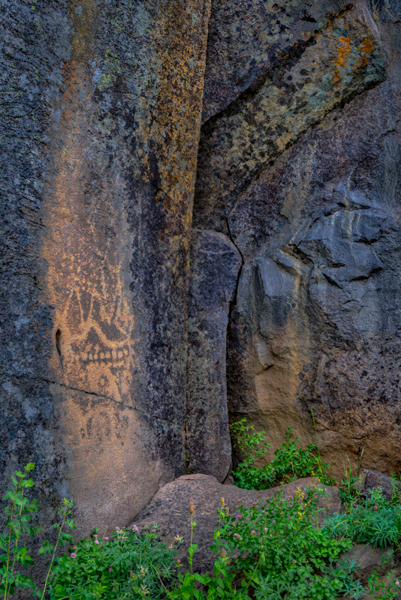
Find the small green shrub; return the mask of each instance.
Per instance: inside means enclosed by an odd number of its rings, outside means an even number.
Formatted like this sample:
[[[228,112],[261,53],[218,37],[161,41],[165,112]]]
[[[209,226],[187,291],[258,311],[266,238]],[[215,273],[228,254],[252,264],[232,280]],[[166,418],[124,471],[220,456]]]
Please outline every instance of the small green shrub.
[[[252,579],[249,582],[244,580],[242,585],[238,588],[234,584],[237,573],[230,568],[230,560],[226,553],[225,549],[220,538],[220,531],[216,530],[214,536],[216,544],[213,548],[219,555],[215,562],[212,574],[207,573],[203,575],[195,573],[193,573],[193,557],[198,547],[193,541],[193,534],[196,523],[194,520],[194,512],[193,505],[191,502],[190,507],[191,529],[191,538],[188,550],[189,558],[189,570],[184,573],[178,573],[176,587],[166,595],[172,600],[251,600],[247,592]],[[224,508],[224,499],[222,499],[222,505]]]
[[[28,547],[20,545],[21,541],[28,536],[34,537],[36,533],[40,532],[41,528],[30,524],[34,514],[39,508],[37,501],[28,499],[25,492],[34,486],[34,480],[28,475],[35,467],[35,463],[30,463],[21,471],[17,471],[11,477],[11,486],[2,499],[7,502],[4,510],[7,518],[6,522],[7,534],[0,534],[0,593],[4,600],[8,600],[14,593],[17,588],[23,589],[30,588],[34,596],[44,599],[50,574],[55,558],[58,547],[67,544],[73,536],[62,531],[65,525],[74,528],[74,521],[71,517],[72,509],[72,502],[64,499],[62,505],[59,509],[59,521],[52,526],[57,532],[55,545],[46,539],[38,553],[51,555],[50,562],[43,590],[37,590],[33,580],[18,569],[18,565],[24,567],[34,564],[34,560],[28,553]]]
[[[387,571],[386,582],[382,581],[380,576],[374,570],[368,578],[369,593],[374,595],[375,600],[390,600],[398,598],[400,582],[395,578],[396,571],[394,570]]]
[[[71,552],[60,557],[53,568],[49,588],[51,600],[67,599],[72,600],[129,600],[148,598],[157,599],[164,596],[163,579],[165,584],[172,577],[174,560],[176,557],[176,550],[159,541],[156,528],[140,534],[135,526],[130,530],[117,528],[111,537],[100,538],[96,529],[90,538],[86,538],[78,542],[72,547]]]
[[[245,457],[233,472],[236,485],[244,489],[252,489],[259,490],[266,489],[301,478],[316,475],[325,485],[335,485],[335,480],[328,478],[329,464],[322,464],[317,450],[317,446],[313,444],[308,445],[304,451],[300,446],[298,439],[292,440],[292,428],[288,429],[286,436],[288,441],[279,449],[275,451],[275,459],[261,468],[256,466],[256,461],[265,455],[270,445],[265,442],[266,434],[260,431],[255,431],[253,425],[247,425],[246,418],[231,425],[231,432],[234,438],[234,446]]]
[[[334,565],[342,552],[352,548],[352,541],[347,537],[332,538],[326,531],[318,529],[318,496],[323,492],[318,490],[310,490],[305,494],[299,490],[295,498],[286,497],[280,492],[266,502],[259,502],[250,508],[240,505],[236,515],[221,513],[221,521],[220,536],[226,543],[227,552],[232,556],[236,571],[243,572],[248,578],[252,573],[256,599],[273,598],[332,600],[338,596],[354,594],[362,589],[360,583],[352,581],[356,566],[351,563],[342,563],[336,567]],[[258,566],[257,573],[253,575],[256,564]]]
[[[57,556],[58,545],[71,544],[72,536],[64,532],[64,526],[74,527],[71,502],[65,500],[59,511],[59,522],[54,525],[57,533],[55,544],[45,541],[39,552],[50,555],[49,571],[42,591],[36,590],[32,580],[19,572],[15,567],[34,564],[25,547],[19,547],[22,536],[28,534],[34,536],[40,528],[31,526],[32,515],[38,509],[37,502],[26,499],[25,492],[35,484],[28,474],[35,465],[30,464],[13,476],[11,489],[5,494],[8,533],[0,536],[0,595],[3,600],[9,600],[17,588],[31,588],[35,596],[52,600],[231,600],[333,600],[341,598],[357,600],[371,592],[376,600],[389,600],[397,598],[399,582],[395,578],[395,571],[388,570],[386,582],[374,572],[368,578],[367,590],[355,576],[358,566],[349,560],[341,561],[339,556],[355,543],[371,544],[383,548],[392,545],[401,546],[401,507],[395,486],[392,501],[388,503],[380,489],[369,490],[370,498],[365,498],[356,490],[350,469],[341,484],[348,512],[330,517],[320,530],[318,501],[324,490],[315,487],[303,493],[300,487],[293,498],[282,491],[265,501],[257,501],[249,509],[240,503],[234,512],[222,501],[218,528],[215,532],[213,550],[217,555],[212,573],[198,574],[193,572],[193,559],[198,546],[192,542],[195,523],[192,502],[190,506],[191,534],[189,549],[189,571],[181,572],[175,570],[176,549],[158,540],[157,526],[140,534],[135,526],[130,530],[116,528],[112,536],[100,539],[96,528],[91,538],[78,541],[65,555]],[[273,471],[270,482],[276,483],[315,474],[316,465],[321,480],[327,483],[328,465],[321,465],[320,457],[313,454],[317,447],[310,445],[303,451],[288,431],[286,443],[275,454],[275,459],[264,469]],[[243,421],[238,424],[242,449],[248,452],[249,473],[242,472],[247,485],[258,475],[253,472],[255,460],[264,456],[267,446],[264,432],[256,432]],[[386,562],[394,562],[393,551],[389,550]]]
[[[27,489],[32,488],[34,483],[28,474],[34,467],[34,463],[26,465],[23,472],[17,471],[11,478],[11,487],[5,494],[2,500],[8,502],[5,507],[7,535],[0,534],[0,571],[1,577],[0,592],[5,600],[12,596],[16,588],[24,589],[28,588],[35,589],[32,579],[16,570],[17,564],[23,567],[33,564],[33,559],[28,553],[28,547],[20,547],[20,540],[23,535],[29,535],[33,537],[40,528],[31,526],[30,522],[34,512],[38,510],[37,501],[29,501],[25,494]]]
[[[349,505],[349,513],[339,514],[334,515],[328,519],[325,525],[325,529],[330,536],[334,538],[338,538],[342,536],[346,536],[353,540],[354,543],[361,543],[372,544],[376,547],[385,548],[390,545],[399,545],[401,540],[401,505],[392,505],[387,502],[381,490],[378,488],[370,491],[370,497],[366,499],[360,499],[359,503],[354,503]]]

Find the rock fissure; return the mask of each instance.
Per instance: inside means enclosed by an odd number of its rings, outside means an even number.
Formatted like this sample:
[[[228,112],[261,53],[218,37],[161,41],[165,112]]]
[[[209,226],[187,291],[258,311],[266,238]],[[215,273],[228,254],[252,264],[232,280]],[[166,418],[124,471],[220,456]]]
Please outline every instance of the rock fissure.
[[[272,453],[282,445],[288,425],[304,446],[318,439],[322,460],[330,462],[335,476],[342,478],[344,456],[356,467],[364,446],[363,466],[387,473],[401,469],[401,290],[401,133],[400,0],[370,4],[340,0],[162,0],[115,2],[61,0],[1,0],[0,61],[1,132],[0,149],[0,389],[4,418],[0,422],[1,493],[6,489],[8,473],[28,460],[36,462],[44,499],[43,522],[52,521],[59,495],[70,495],[76,506],[80,536],[102,523],[111,528],[131,520],[154,496],[160,486],[184,474],[226,481],[233,461],[228,421],[244,417],[267,434]]]
[[[72,387],[61,383],[56,381],[46,380],[40,380],[58,387],[75,392],[78,392],[87,396],[92,396],[99,399],[114,403],[117,406],[121,406],[125,409],[129,409],[143,415],[144,416],[149,419],[154,419],[174,425],[181,428],[182,424],[167,420],[156,417],[150,414],[145,412],[139,408],[123,402],[118,402],[117,400],[92,392],[78,388]]]

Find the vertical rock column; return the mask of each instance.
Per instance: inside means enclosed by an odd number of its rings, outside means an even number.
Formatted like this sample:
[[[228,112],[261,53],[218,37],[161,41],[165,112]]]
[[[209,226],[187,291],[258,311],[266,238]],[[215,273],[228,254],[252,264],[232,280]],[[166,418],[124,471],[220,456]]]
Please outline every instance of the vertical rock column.
[[[212,474],[221,482],[227,476],[231,461],[231,444],[228,423],[226,370],[226,340],[229,305],[234,299],[238,275],[242,262],[239,252],[226,236],[216,232],[195,229],[192,236],[191,265],[191,280],[189,302],[188,387],[187,414],[187,468],[190,472]]]
[[[49,380],[60,425],[59,446],[65,455],[71,493],[77,507],[80,533],[87,533],[93,526],[110,527],[128,523],[163,483],[184,472],[185,380],[190,229],[199,130],[209,6],[207,0],[184,0],[138,3],[98,3],[93,0],[71,1],[70,13],[74,29],[70,59],[64,63],[63,96],[55,107],[51,149],[53,160],[45,193],[46,203],[42,255],[46,262],[45,286],[47,301],[53,308],[53,338]]]

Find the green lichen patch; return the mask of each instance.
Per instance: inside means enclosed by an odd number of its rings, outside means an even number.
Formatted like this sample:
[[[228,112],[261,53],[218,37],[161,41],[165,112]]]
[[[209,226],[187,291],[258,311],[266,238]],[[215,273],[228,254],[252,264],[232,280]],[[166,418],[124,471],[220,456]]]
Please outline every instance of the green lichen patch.
[[[104,90],[109,88],[115,85],[118,76],[121,71],[121,67],[120,62],[117,55],[108,48],[105,53],[104,65],[106,72],[102,74],[101,79],[99,86],[98,86],[100,90]]]

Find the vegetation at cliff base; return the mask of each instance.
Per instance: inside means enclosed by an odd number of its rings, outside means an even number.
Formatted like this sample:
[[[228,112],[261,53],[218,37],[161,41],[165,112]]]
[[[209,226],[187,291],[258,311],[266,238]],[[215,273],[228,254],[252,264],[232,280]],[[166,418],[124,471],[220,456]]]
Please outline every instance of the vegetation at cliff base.
[[[311,445],[304,450],[288,430],[287,440],[275,454],[273,461],[264,467],[256,467],[256,461],[264,456],[268,447],[264,432],[257,432],[243,420],[232,427],[244,458],[234,472],[236,483],[247,489],[260,489],[310,476],[316,476],[309,487],[299,486],[292,495],[282,489],[267,499],[246,506],[240,501],[236,507],[229,507],[222,497],[218,524],[211,549],[216,555],[213,571],[201,574],[194,571],[194,557],[199,548],[194,542],[197,524],[193,504],[189,504],[188,517],[192,526],[188,549],[188,569],[184,569],[177,557],[177,547],[184,541],[178,535],[169,547],[160,537],[157,526],[140,530],[134,525],[129,530],[116,528],[111,536],[100,536],[97,528],[90,537],[77,541],[65,529],[75,529],[71,501],[64,500],[59,510],[59,518],[54,527],[53,543],[45,541],[38,552],[49,558],[46,580],[40,590],[23,571],[36,561],[28,552],[25,538],[40,533],[40,528],[31,524],[39,504],[27,497],[34,484],[30,474],[34,467],[31,463],[11,477],[11,485],[4,497],[6,521],[6,532],[0,535],[0,599],[9,600],[18,589],[30,589],[32,595],[45,600],[335,600],[360,600],[370,593],[375,600],[397,599],[400,585],[394,567],[394,549],[401,548],[401,506],[396,482],[389,502],[379,487],[362,495],[349,469],[340,485],[344,512],[326,517],[321,512],[327,484],[334,484],[328,474],[330,465],[322,465],[317,446]],[[358,574],[359,564],[344,555],[358,543],[389,550],[383,558],[383,568],[387,569],[387,577],[384,581],[381,573],[373,571],[363,582]],[[60,552],[62,545],[68,545],[68,552]]]
[[[234,441],[234,447],[244,458],[233,471],[234,480],[236,485],[244,489],[253,489],[257,490],[266,489],[304,477],[318,476],[324,485],[336,485],[335,479],[329,477],[329,464],[322,464],[317,446],[313,444],[308,445],[305,450],[301,448],[298,439],[292,440],[292,428],[288,428],[286,435],[287,441],[274,453],[275,457],[270,463],[261,467],[256,466],[257,459],[262,459],[271,445],[265,442],[266,436],[265,431],[255,431],[254,426],[246,424],[246,418],[231,425],[231,431]]]

